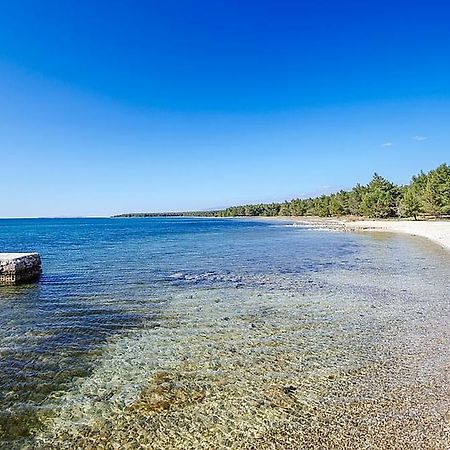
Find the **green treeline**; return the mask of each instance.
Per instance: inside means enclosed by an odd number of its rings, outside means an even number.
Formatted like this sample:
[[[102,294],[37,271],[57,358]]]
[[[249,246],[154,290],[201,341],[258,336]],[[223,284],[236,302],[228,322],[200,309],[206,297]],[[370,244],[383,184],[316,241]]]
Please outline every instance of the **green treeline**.
[[[445,163],[427,173],[421,172],[417,175],[412,177],[411,182],[405,186],[399,186],[375,173],[371,181],[366,185],[357,184],[352,190],[339,192],[314,198],[302,199],[298,198],[281,203],[259,204],[253,204],[231,207],[224,210],[215,212],[216,216],[222,217],[243,216],[315,216],[326,217],[351,215],[375,218],[413,217],[416,219],[420,216],[442,217],[450,214],[450,166]]]
[[[155,213],[134,213],[122,214],[114,217],[166,217],[193,216],[216,217],[253,216],[316,216],[325,217],[348,216],[365,216],[373,218],[422,217],[441,217],[450,215],[450,166],[444,163],[427,173],[421,172],[413,177],[408,185],[399,186],[375,173],[371,181],[366,185],[357,184],[351,191],[342,191],[329,195],[305,199],[298,198],[281,203],[253,204],[232,207],[217,211],[198,211]]]
[[[205,217],[217,217],[220,211],[187,211],[185,212],[175,212],[145,213],[144,212],[138,213],[126,213],[113,216],[115,218],[140,218],[163,217],[194,217],[198,216]]]

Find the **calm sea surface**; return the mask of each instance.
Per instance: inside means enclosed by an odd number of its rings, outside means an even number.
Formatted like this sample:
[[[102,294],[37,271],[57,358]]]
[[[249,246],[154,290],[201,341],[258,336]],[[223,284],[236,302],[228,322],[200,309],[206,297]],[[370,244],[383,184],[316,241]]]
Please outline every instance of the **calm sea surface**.
[[[449,401],[444,392],[450,360],[450,268],[448,252],[424,240],[389,234],[337,233],[262,221],[195,218],[154,218],[150,219],[54,219],[0,220],[0,252],[40,252],[44,272],[38,284],[0,288],[0,448],[25,448],[29,445],[57,447],[63,442],[89,449],[85,436],[105,436],[111,444],[139,434],[135,410],[146,417],[146,444],[129,441],[126,448],[271,448],[293,448],[297,445],[321,446],[335,438],[353,445],[359,433],[329,424],[351,422],[365,439],[373,439],[373,448],[382,448],[381,438],[393,446],[391,425],[405,430],[405,441],[397,432],[398,448],[410,441],[413,428],[418,444],[429,442],[431,432],[437,448],[448,436]],[[440,392],[439,399],[430,400],[431,393]],[[166,400],[159,404],[155,392]],[[117,431],[110,423],[122,423]]]

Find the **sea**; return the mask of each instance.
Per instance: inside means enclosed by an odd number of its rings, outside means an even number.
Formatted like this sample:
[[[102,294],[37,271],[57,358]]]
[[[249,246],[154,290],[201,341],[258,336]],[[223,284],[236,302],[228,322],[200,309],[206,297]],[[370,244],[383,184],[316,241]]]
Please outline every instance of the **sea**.
[[[450,253],[425,239],[398,234],[331,231],[281,220],[186,218],[0,219],[0,252],[39,252],[44,273],[36,283],[0,287],[0,449],[59,448],[193,449],[398,448],[448,448],[450,439]]]

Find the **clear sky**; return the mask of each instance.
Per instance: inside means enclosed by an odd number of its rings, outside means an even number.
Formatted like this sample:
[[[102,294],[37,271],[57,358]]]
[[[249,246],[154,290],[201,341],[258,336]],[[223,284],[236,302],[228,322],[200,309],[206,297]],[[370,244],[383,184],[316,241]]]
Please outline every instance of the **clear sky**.
[[[123,212],[205,209],[249,202],[276,201],[352,187],[356,182],[367,183],[374,170],[398,183],[407,182],[412,174],[450,160],[450,2],[446,0],[307,0],[182,0],[136,1],[0,0],[0,161],[2,190],[0,217],[104,215]]]

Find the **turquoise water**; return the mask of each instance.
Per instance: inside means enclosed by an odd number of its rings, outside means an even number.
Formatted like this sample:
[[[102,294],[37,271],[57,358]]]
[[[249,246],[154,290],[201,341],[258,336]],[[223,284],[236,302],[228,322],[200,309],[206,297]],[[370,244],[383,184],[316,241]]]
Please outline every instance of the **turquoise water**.
[[[46,219],[0,220],[0,252],[38,251],[42,256],[43,276],[37,284],[0,288],[0,448],[19,448],[27,443],[36,432],[44,433],[53,416],[64,415],[63,406],[69,394],[79,403],[85,402],[88,394],[78,395],[100,372],[99,367],[128,345],[146,336],[139,351],[127,350],[136,378],[128,382],[138,390],[126,394],[128,404],[153,372],[142,371],[142,366],[151,361],[153,371],[164,366],[155,355],[161,350],[152,346],[169,336],[165,327],[186,338],[179,342],[172,335],[173,352],[163,357],[172,362],[182,357],[183,343],[189,342],[193,354],[196,347],[204,362],[212,359],[210,351],[200,346],[201,337],[193,337],[191,330],[209,321],[206,334],[219,332],[243,307],[242,316],[252,317],[252,329],[257,328],[261,341],[275,329],[292,331],[294,341],[299,331],[289,318],[296,316],[298,303],[304,307],[309,335],[302,350],[336,348],[329,367],[347,368],[351,364],[364,365],[370,359],[390,357],[408,345],[410,354],[420,353],[416,347],[403,341],[405,336],[413,336],[418,343],[425,336],[417,330],[431,330],[442,345],[450,343],[444,327],[450,318],[449,278],[450,272],[447,253],[432,244],[405,236],[338,233],[262,221],[196,218],[155,218],[151,219]],[[426,365],[430,373],[445,366],[448,354],[441,352],[439,358],[431,350]],[[292,369],[299,376],[305,364]],[[338,336],[347,336],[347,341],[339,341]],[[116,379],[124,374],[117,368]],[[174,326],[173,316],[181,317]],[[393,348],[385,350],[389,340]],[[253,365],[265,364],[258,359]],[[282,304],[284,313],[278,314]]]

